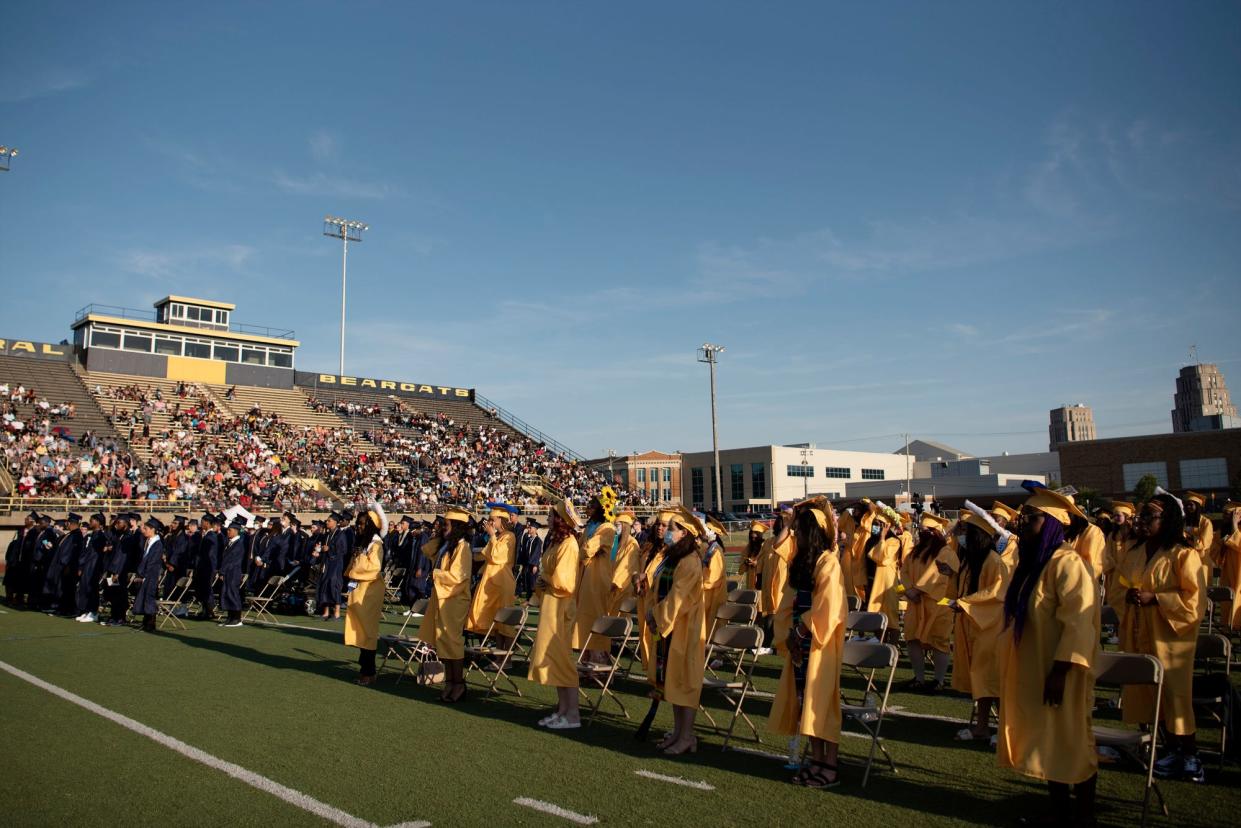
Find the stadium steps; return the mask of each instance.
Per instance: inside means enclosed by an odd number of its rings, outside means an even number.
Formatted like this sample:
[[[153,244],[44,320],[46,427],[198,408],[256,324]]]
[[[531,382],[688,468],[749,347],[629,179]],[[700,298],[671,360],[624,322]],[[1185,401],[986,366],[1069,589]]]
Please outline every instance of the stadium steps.
[[[68,362],[35,359],[23,357],[0,356],[0,382],[8,382],[14,389],[19,384],[32,389],[51,404],[73,403],[77,412],[73,419],[63,418],[53,423],[53,427],[63,426],[75,440],[88,430],[102,438],[111,438],[124,448],[126,443],[112,426],[104,412]],[[18,413],[25,419],[34,414],[33,406],[19,404]]]
[[[132,386],[136,386],[152,397],[158,388],[167,410],[163,412],[153,411],[150,431],[152,440],[174,429],[170,413],[180,400],[176,393],[177,381],[143,376],[105,372],[87,372],[82,375],[82,380],[103,410],[111,417],[133,412],[138,422],[133,429],[135,439],[131,441],[133,453],[150,465],[152,458],[152,453],[149,442],[141,440],[141,401],[120,399],[108,396],[110,390]],[[201,442],[214,444],[217,436],[203,433],[199,438]],[[189,383],[192,390],[196,383]]]
[[[298,388],[289,389],[248,386],[231,386],[235,390],[235,398],[228,401],[226,394],[230,386],[207,386],[224,405],[241,417],[256,407],[267,413],[275,413],[290,426],[335,429],[349,429],[354,432],[352,446],[355,454],[379,455],[379,451],[375,445],[363,437],[360,429],[331,412],[317,412],[309,407],[305,394]]]

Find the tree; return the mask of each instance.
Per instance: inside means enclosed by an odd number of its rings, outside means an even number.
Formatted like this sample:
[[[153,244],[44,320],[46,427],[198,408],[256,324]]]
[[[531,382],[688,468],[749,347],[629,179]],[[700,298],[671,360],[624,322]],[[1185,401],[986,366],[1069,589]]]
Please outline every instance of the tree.
[[[1077,493],[1074,497],[1076,503],[1080,507],[1088,514],[1092,512],[1096,506],[1100,505],[1101,499],[1099,492],[1097,490],[1087,487],[1077,489]]]
[[[1140,504],[1150,500],[1153,496],[1158,485],[1158,480],[1153,474],[1146,474],[1138,480],[1134,488],[1133,494],[1136,502]]]

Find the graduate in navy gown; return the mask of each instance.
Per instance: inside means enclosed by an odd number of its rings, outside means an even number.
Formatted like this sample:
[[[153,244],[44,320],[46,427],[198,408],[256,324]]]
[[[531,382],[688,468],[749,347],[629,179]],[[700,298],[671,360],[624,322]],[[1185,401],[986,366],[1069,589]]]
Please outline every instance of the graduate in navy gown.
[[[32,531],[37,522],[38,513],[32,512],[24,517],[23,526],[18,529],[14,537],[7,547],[5,558],[6,567],[3,582],[6,595],[6,602],[11,606],[19,606],[23,603],[22,550],[27,537]]]
[[[134,600],[133,612],[143,616],[141,630],[155,633],[158,608],[160,581],[165,571],[165,557],[161,534],[166,528],[156,517],[152,516],[141,524],[139,532],[134,534],[138,537],[140,553],[134,568],[135,582],[139,585]]]
[[[106,517],[97,512],[88,519],[89,530],[82,547],[78,565],[78,580],[74,604],[79,616],[74,620],[89,624],[98,620],[99,595],[100,581],[104,560],[109,548],[109,540],[106,528]]]
[[[350,535],[345,528],[345,516],[338,512],[333,512],[327,517],[326,526],[328,531],[320,557],[323,568],[319,582],[317,594],[317,604],[323,620],[339,619],[342,596],[344,566],[351,552]]]
[[[201,608],[200,620],[214,620],[216,602],[213,585],[219,567],[220,543],[218,520],[217,516],[206,512],[200,519],[201,536],[194,571],[194,591]]]
[[[242,627],[241,614],[244,607],[241,590],[247,553],[243,532],[246,526],[246,520],[238,515],[226,524],[226,546],[220,556],[221,594],[221,607],[227,614],[226,619],[220,624],[224,627]]]

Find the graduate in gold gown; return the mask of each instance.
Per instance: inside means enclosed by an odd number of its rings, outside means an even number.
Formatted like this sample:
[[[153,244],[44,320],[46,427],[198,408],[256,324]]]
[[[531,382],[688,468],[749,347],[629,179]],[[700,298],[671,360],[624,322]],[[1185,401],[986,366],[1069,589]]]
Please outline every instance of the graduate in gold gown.
[[[613,563],[611,556],[616,534],[612,519],[616,496],[609,487],[605,487],[604,493],[591,499],[588,507],[586,523],[582,533],[581,562],[577,593],[577,608],[572,641],[574,649],[585,649],[587,661],[605,662],[609,640],[592,635],[591,629],[599,617],[606,614],[612,585]]]
[[[919,540],[901,566],[901,579],[907,604],[904,619],[904,632],[914,677],[902,686],[916,692],[937,693],[943,689],[950,658],[950,635],[953,621],[951,610],[938,602],[946,597],[960,565],[953,544],[949,544],[945,533],[950,521],[925,511],[920,519]],[[925,653],[930,650],[934,667],[934,680],[925,679]]]
[[[1104,532],[1105,540],[1103,573],[1104,585],[1104,603],[1116,610],[1118,615],[1123,614],[1126,589],[1120,585],[1116,572],[1127,553],[1130,546],[1138,542],[1135,530],[1136,508],[1133,503],[1122,501],[1112,501],[1110,519]]]
[[[1096,582],[1101,582],[1106,564],[1106,539],[1101,529],[1095,524],[1090,522],[1084,513],[1075,505],[1070,514],[1071,523],[1066,537],[1073,545],[1075,549],[1087,564]]]
[[[476,586],[465,628],[480,635],[487,635],[498,610],[514,604],[516,595],[516,579],[513,571],[516,558],[517,541],[512,528],[514,518],[519,511],[508,503],[487,503],[490,512],[484,527],[489,539],[481,554],[484,562],[484,569]],[[502,625],[496,629],[499,646],[506,646],[515,632],[510,626]]]
[[[857,512],[856,521],[848,542],[841,548],[840,555],[846,595],[856,597],[862,604],[867,600],[868,588],[866,545],[874,535],[872,524],[876,512],[871,501],[864,498],[860,503],[850,508]]]
[[[383,541],[388,529],[388,519],[379,503],[372,503],[366,511],[357,516],[355,530],[355,546],[351,559],[345,567],[345,577],[357,583],[349,598],[346,610],[344,637],[345,645],[359,647],[359,675],[355,683],[365,686],[374,684],[376,674],[375,657],[386,586],[380,575],[383,559]]]
[[[613,560],[613,570],[607,615],[618,616],[620,605],[625,599],[634,596],[634,577],[641,567],[641,559],[638,541],[632,532],[636,516],[632,509],[627,509],[617,514],[614,522],[617,529],[617,536],[612,550]]]
[[[1215,565],[1211,558],[1214,545],[1214,526],[1204,513],[1206,502],[1205,496],[1197,492],[1187,491],[1182,501],[1185,509],[1185,526],[1193,546],[1208,567]]]
[[[793,783],[821,789],[839,785],[837,757],[841,728],[840,676],[848,610],[840,561],[836,552],[837,532],[833,513],[825,498],[815,498],[797,505],[792,519],[795,553],[789,567],[789,579],[781,612],[789,615],[786,655],[769,721],[771,729],[780,734],[809,736],[811,761],[792,778]]]
[[[879,527],[880,531],[868,540],[866,546],[866,555],[873,564],[874,571],[869,598],[866,608],[868,612],[882,612],[888,617],[888,626],[884,640],[895,640],[899,635],[899,593],[897,589],[902,545],[901,520],[889,511],[876,513],[871,524],[872,528]]]
[[[987,739],[991,736],[989,724],[990,713],[1000,694],[1000,674],[998,660],[998,643],[1003,624],[1004,598],[1011,573],[996,550],[996,539],[1008,534],[990,515],[967,499],[962,517],[965,528],[965,541],[958,549],[961,565],[958,578],[957,598],[951,601],[950,607],[956,614],[953,656],[952,689],[970,694],[976,705],[972,727],[962,729],[955,737],[959,740]]]
[[[753,521],[749,527],[747,544],[742,553],[738,574],[742,587],[746,589],[757,589],[760,572],[760,554],[764,545],[764,537],[768,527],[763,522]]]
[[[647,623],[647,617],[657,600],[655,592],[650,588],[663,561],[667,540],[667,533],[674,515],[673,511],[665,510],[658,514],[648,531],[648,539],[640,548],[639,570],[634,579],[634,587],[637,600],[637,617],[639,628],[639,652],[647,682],[655,688],[656,684],[655,653],[655,634]]]
[[[673,705],[674,729],[657,745],[667,756],[697,751],[697,739],[693,732],[695,714],[699,705],[705,665],[703,568],[698,545],[705,541],[706,527],[693,513],[681,506],[675,510],[667,532],[663,559],[656,568],[647,588],[656,602],[646,613],[646,623],[655,640],[655,665],[656,687],[660,697]]]
[[[725,564],[724,542],[727,536],[727,530],[721,522],[714,517],[707,517],[705,521],[705,542],[703,548],[704,633],[708,642],[715,626],[716,614],[727,600],[728,588]]]
[[[1165,667],[1161,710],[1168,750],[1156,763],[1155,774],[1163,778],[1187,778],[1201,783],[1206,775],[1197,754],[1192,683],[1198,631],[1206,603],[1206,567],[1186,531],[1181,503],[1168,493],[1157,493],[1142,509],[1141,518],[1145,531],[1145,541],[1130,548],[1116,575],[1128,585],[1120,629],[1121,647],[1124,651],[1154,655]],[[1149,687],[1126,687],[1121,700],[1125,722],[1150,722],[1154,712],[1155,694]]]
[[[1093,825],[1097,762],[1091,717],[1094,683],[1091,670],[1099,643],[1097,587],[1082,557],[1064,540],[1070,505],[1063,495],[1038,487],[1027,500],[1018,527],[1020,557],[1004,599],[1004,631],[999,642],[1001,678],[997,763],[1026,775],[1047,781],[1052,805],[1046,824]]]
[[[787,626],[782,626],[785,622],[777,617],[787,581],[788,564],[795,550],[792,532],[792,507],[783,506],[773,532],[763,569],[763,581],[760,599],[760,611],[765,617],[766,632],[771,634],[768,639],[777,653],[783,654],[788,631]]]
[[[994,501],[989,514],[1003,532],[996,537],[996,551],[1009,574],[1015,570],[1019,556],[1018,539],[1008,525],[1015,521],[1019,514],[1017,510],[999,501]]]
[[[1241,596],[1241,502],[1228,501],[1224,507],[1225,531],[1217,542],[1214,558],[1221,571],[1221,583],[1232,588],[1234,596]],[[1241,630],[1241,599],[1222,606],[1222,622],[1233,631]]]
[[[533,601],[540,607],[539,623],[530,658],[528,677],[532,682],[557,688],[558,707],[539,721],[538,725],[556,730],[580,728],[578,688],[579,680],[571,646],[577,605],[575,594],[578,586],[579,562],[578,536],[582,523],[570,500],[566,498],[555,504],[549,518],[549,527]]]
[[[432,561],[433,588],[419,631],[419,639],[435,650],[445,669],[445,685],[440,700],[456,703],[466,695],[464,676],[464,625],[470,606],[470,586],[472,570],[472,551],[466,535],[471,515],[457,506],[446,509],[442,535],[433,534],[424,545],[422,553]]]

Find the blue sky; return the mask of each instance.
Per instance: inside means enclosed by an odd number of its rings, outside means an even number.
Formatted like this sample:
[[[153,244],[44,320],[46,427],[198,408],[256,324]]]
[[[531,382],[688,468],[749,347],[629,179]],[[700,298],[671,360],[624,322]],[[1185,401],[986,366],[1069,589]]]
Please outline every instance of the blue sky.
[[[23,151],[0,181],[0,280],[11,289],[0,309],[0,334],[58,341],[86,302],[144,307],[169,292],[236,302],[236,320],[297,329],[300,368],[336,370],[340,247],[320,234],[325,213],[367,220],[373,229],[351,254],[347,370],[359,374],[470,386],[582,452],[703,449],[710,445],[706,368],[693,357],[704,340],[725,344],[718,377],[722,445],[809,441],[845,448],[891,450],[905,431],[979,453],[1045,450],[1047,410],[1067,401],[1092,404],[1102,437],[1169,430],[1173,380],[1192,343],[1241,390],[1241,7],[1234,3],[927,4],[215,2],[210,4],[9,4],[0,36],[0,140]]]

